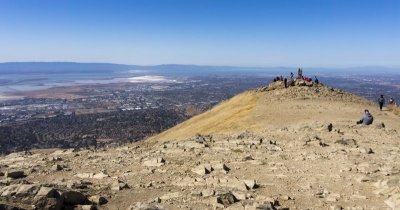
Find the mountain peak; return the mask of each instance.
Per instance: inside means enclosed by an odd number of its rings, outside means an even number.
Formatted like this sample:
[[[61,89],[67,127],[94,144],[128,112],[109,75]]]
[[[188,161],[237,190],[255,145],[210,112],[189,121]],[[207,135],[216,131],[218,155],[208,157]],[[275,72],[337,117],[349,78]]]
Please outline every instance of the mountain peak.
[[[280,128],[287,125],[307,122],[324,121],[328,122],[337,121],[347,121],[356,122],[361,115],[364,109],[377,110],[371,102],[359,96],[344,91],[319,84],[315,84],[303,82],[297,82],[292,86],[285,88],[282,81],[277,81],[260,88],[243,93],[236,96],[219,104],[210,110],[204,113],[194,117],[182,123],[171,129],[151,138],[160,140],[183,139],[187,138],[196,134],[223,134],[248,130],[257,132],[266,129]]]

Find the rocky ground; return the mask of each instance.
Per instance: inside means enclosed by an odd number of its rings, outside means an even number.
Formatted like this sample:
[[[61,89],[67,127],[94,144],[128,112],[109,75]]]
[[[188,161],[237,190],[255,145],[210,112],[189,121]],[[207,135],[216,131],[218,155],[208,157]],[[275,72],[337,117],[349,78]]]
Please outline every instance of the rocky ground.
[[[374,124],[369,126],[355,125],[355,118],[349,112],[360,108],[358,104],[371,109],[373,113],[377,113],[371,104],[358,97],[321,87],[316,91],[315,87],[294,86],[289,90],[269,87],[252,92],[258,97],[248,114],[258,116],[262,113],[268,116],[271,122],[261,126],[262,117],[254,117],[254,122],[242,121],[252,124],[242,127],[238,125],[231,130],[224,129],[221,133],[203,133],[183,138],[169,138],[169,132],[149,140],[118,147],[95,150],[57,150],[35,151],[28,153],[14,153],[0,158],[0,209],[11,209],[11,206],[28,209],[290,209],[400,209],[400,139],[398,117],[386,112],[375,114],[376,118]],[[300,104],[302,112],[318,113],[330,108],[329,113],[313,118],[296,119]],[[275,103],[283,103],[291,109],[272,117],[265,109],[276,111]],[[305,101],[302,93],[314,93],[313,97]],[[337,107],[334,103],[343,103],[345,107]],[[279,97],[271,98],[271,94]],[[341,114],[334,114],[340,110]]]

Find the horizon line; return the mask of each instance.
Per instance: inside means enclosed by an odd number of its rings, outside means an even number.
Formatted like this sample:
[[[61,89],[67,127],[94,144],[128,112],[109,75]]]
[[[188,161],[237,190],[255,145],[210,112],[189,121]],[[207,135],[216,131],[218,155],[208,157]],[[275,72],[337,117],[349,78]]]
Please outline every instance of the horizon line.
[[[182,66],[186,66],[209,67],[221,67],[244,68],[297,68],[307,68],[312,69],[316,68],[325,69],[341,69],[364,68],[369,68],[373,67],[386,68],[396,68],[394,69],[400,68],[400,66],[372,65],[360,65],[344,66],[338,67],[328,66],[322,67],[324,66],[302,66],[300,65],[295,67],[293,66],[285,66],[281,65],[277,66],[264,66],[230,65],[223,65],[201,64],[194,64],[172,63],[150,64],[128,64],[124,63],[102,62],[94,62],[86,61],[82,62],[78,61],[6,61],[4,62],[0,62],[0,64],[23,63],[63,63],[86,64],[106,64],[117,65],[136,66],[145,67],[164,66],[173,65]]]

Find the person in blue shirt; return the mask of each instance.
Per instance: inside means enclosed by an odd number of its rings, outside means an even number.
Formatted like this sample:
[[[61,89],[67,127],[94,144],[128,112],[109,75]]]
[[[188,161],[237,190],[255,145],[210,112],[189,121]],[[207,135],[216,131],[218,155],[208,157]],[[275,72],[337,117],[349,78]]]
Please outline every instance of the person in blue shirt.
[[[314,78],[314,82],[315,84],[319,84],[319,81],[317,77],[315,75]]]

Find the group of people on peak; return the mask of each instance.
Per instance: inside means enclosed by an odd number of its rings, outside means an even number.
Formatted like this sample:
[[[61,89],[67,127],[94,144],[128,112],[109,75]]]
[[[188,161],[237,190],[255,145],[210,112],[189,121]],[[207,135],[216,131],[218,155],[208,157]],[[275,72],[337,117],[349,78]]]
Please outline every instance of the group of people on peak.
[[[319,84],[319,81],[317,77],[315,75],[313,79],[311,77],[307,77],[303,76],[303,68],[298,68],[298,75],[297,79],[299,80],[303,80],[309,82],[314,82],[315,84]],[[291,77],[293,77],[293,73],[291,71]]]
[[[291,72],[289,82],[287,78],[282,76],[278,76],[273,79],[273,82],[282,81],[283,81],[285,89],[289,87],[288,86],[294,85],[295,81],[293,72]],[[366,109],[361,119],[356,122],[357,124],[361,124],[368,125],[372,124],[374,119],[370,112]],[[298,74],[296,80],[301,80],[312,83],[317,84],[319,84],[319,80],[315,75],[313,79],[310,77],[305,77],[303,74],[303,68],[298,68]],[[378,102],[381,112],[385,103],[385,99],[384,95],[380,95],[379,99],[378,97]],[[397,105],[393,97],[390,97],[388,104],[389,106],[393,106],[397,107]]]
[[[294,84],[295,81],[293,72],[291,72],[290,75],[289,83],[288,85],[288,80],[285,76],[285,78],[281,75],[282,76],[278,76],[273,79],[273,82],[282,81],[284,82],[284,87],[286,88],[291,85],[295,85]],[[315,75],[314,78],[308,77],[303,76],[303,70],[302,68],[298,68],[298,74],[296,80],[303,80],[307,82],[318,84],[319,84],[319,81],[317,77]]]

